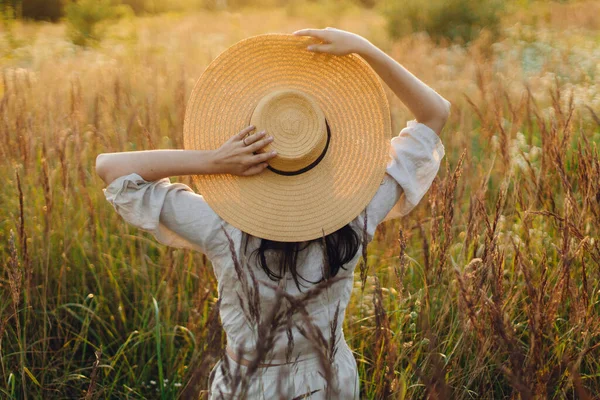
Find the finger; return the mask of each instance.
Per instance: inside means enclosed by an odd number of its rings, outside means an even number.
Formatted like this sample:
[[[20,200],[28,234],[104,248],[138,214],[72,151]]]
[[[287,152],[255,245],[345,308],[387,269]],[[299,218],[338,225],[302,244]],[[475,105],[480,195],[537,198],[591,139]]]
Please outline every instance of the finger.
[[[256,164],[264,162],[269,160],[275,157],[278,154],[274,151],[270,152],[262,153],[260,153],[256,155],[252,156],[251,161],[252,164]]]
[[[244,171],[242,175],[247,176],[249,176],[257,174],[263,171],[268,165],[268,163],[262,163],[251,167],[245,171]]]
[[[300,36],[309,36],[318,38],[322,40],[326,41],[326,34],[323,30],[311,29],[302,29],[293,33],[293,35]]]
[[[245,128],[235,135],[234,134],[234,138],[238,140],[242,140],[248,133],[255,129],[255,126],[253,125],[249,125],[249,126]]]
[[[253,134],[250,135],[244,139],[242,140],[245,142],[245,146],[249,146],[249,145],[254,143],[265,136],[266,135],[266,131],[263,130],[263,131]]]
[[[253,143],[245,147],[250,152],[254,152],[258,150],[267,145],[273,141],[273,140],[272,136],[268,138],[264,138]],[[248,140],[245,141],[248,142]]]
[[[333,44],[318,44],[314,45],[307,46],[307,50],[318,53],[333,53],[335,49]]]

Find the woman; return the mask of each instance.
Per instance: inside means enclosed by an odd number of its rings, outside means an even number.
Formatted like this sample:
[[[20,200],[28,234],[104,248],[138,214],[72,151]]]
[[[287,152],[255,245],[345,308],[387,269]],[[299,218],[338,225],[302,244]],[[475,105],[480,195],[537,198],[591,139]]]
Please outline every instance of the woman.
[[[346,399],[359,398],[359,382],[356,362],[344,338],[342,326],[353,283],[353,272],[364,247],[373,237],[377,225],[385,219],[406,215],[418,204],[436,176],[445,151],[439,136],[449,115],[450,103],[363,37],[340,29],[303,29],[291,35],[264,38],[245,42],[211,64],[194,90],[186,112],[186,147],[203,150],[160,150],[99,154],[96,165],[97,173],[108,185],[104,195],[126,221],[153,234],[161,243],[203,251],[211,260],[219,285],[220,315],[227,338],[227,353],[210,372],[210,398],[335,398]],[[375,71],[416,117],[391,141],[370,139],[389,130],[389,111],[378,82],[366,76]],[[243,93],[257,78],[246,77],[252,70],[259,74],[277,63],[281,69],[262,74],[271,86],[273,77],[288,67],[289,74],[275,83],[288,85],[282,90],[263,91],[260,96]],[[232,114],[243,114],[237,122],[250,118],[258,126],[273,126],[272,132],[255,132],[252,124],[214,146],[218,129],[223,129]],[[193,175],[202,186],[202,197],[181,183],[170,184],[168,176]],[[285,184],[302,181],[320,186],[319,192],[294,191],[295,186],[284,188]],[[201,143],[193,141],[203,123],[214,130]],[[250,70],[245,67],[266,54],[272,54],[269,63]],[[355,138],[343,124],[348,119],[365,134]],[[303,135],[314,135],[314,149],[303,139],[302,144],[288,142]],[[315,78],[300,91],[297,77],[304,73]],[[231,82],[227,89],[213,89],[219,82],[219,70],[225,71],[221,77]],[[251,61],[238,60],[245,49],[253,49]],[[338,103],[344,103],[352,112],[332,108]],[[349,183],[340,183],[336,173],[345,174]],[[355,177],[362,170],[372,170],[371,176]],[[215,109],[208,109],[208,99],[216,101]],[[298,146],[309,149],[297,157]],[[194,109],[206,107],[204,112],[196,115]],[[254,102],[246,111],[240,110],[249,102]],[[356,83],[364,92],[351,89]],[[372,68],[363,68],[364,60]],[[313,217],[299,217],[310,212]],[[296,51],[297,43],[305,47]]]

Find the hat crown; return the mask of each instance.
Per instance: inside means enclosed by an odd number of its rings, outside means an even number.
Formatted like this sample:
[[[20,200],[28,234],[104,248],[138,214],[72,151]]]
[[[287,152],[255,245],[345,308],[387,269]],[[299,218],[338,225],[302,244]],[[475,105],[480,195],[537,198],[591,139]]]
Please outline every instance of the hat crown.
[[[316,163],[326,150],[328,139],[327,126],[324,114],[314,97],[300,90],[283,88],[273,91],[262,98],[258,103],[251,117],[251,124],[255,126],[257,131],[265,130],[274,137],[274,141],[267,146],[263,147],[262,151],[276,150],[278,155],[269,161],[271,169],[285,173],[300,173],[307,168]]]

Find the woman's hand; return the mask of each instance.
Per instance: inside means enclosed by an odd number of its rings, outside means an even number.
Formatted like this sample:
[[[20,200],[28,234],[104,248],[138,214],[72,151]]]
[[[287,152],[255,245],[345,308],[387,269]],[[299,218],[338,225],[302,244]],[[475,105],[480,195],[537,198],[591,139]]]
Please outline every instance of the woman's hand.
[[[431,88],[417,78],[391,57],[364,38],[353,33],[329,27],[325,29],[303,29],[293,33],[298,36],[310,36],[323,40],[323,44],[310,45],[307,49],[311,51],[328,53],[336,55],[346,55],[350,53],[357,53],[366,61],[395,94],[411,111],[418,121],[428,126],[439,135],[449,117],[450,109],[450,103]]]
[[[325,29],[303,29],[292,33],[297,36],[310,36],[322,40],[323,44],[308,45],[307,50],[317,52],[327,53],[339,56],[343,56],[352,53],[356,53],[361,54],[366,51],[372,44],[366,39],[356,34],[346,31],[341,30],[334,28],[328,27]]]
[[[271,137],[265,137],[265,132],[254,134],[247,137],[244,145],[244,137],[255,128],[250,126],[235,135],[219,148],[215,150],[180,150],[170,149],[107,153],[99,154],[96,160],[96,171],[102,180],[108,184],[118,177],[135,172],[148,182],[172,176],[228,173],[238,175],[248,176],[260,173],[269,165],[265,162],[277,154],[272,152],[253,155],[253,152],[259,150],[272,141]]]
[[[235,175],[248,176],[257,174],[263,171],[268,165],[267,161],[275,157],[277,153],[274,151],[266,153],[253,154],[273,141],[273,136],[267,136],[265,131],[247,136],[255,127],[250,125],[232,137],[218,149],[214,151],[214,163],[218,173],[227,173]]]

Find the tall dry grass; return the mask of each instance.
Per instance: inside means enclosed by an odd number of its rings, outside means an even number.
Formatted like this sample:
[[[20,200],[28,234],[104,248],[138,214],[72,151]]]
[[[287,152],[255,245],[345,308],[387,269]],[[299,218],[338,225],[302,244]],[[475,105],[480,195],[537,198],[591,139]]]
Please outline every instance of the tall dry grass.
[[[408,217],[382,224],[356,272],[355,290],[342,328],[358,362],[363,398],[483,398],[594,398],[600,391],[600,285],[600,251],[598,240],[600,221],[600,104],[597,36],[593,32],[542,30],[506,23],[503,40],[492,44],[484,37],[467,47],[437,47],[420,34],[392,43],[386,38],[380,16],[350,14],[336,17],[338,27],[365,34],[454,104],[451,118],[442,135],[447,152],[441,171],[421,204]],[[223,353],[225,341],[218,317],[216,282],[209,262],[203,254],[167,248],[125,224],[103,198],[101,181],[93,173],[94,157],[101,152],[183,146],[181,132],[187,96],[204,67],[223,49],[245,36],[267,31],[287,31],[311,25],[311,20],[276,10],[235,14],[225,13],[156,17],[122,22],[98,49],[81,50],[67,43],[61,25],[18,25],[14,32],[23,46],[14,49],[4,42],[0,111],[0,170],[4,178],[0,198],[0,255],[3,267],[0,277],[0,393],[7,398],[190,398],[205,395],[208,373]],[[259,321],[263,347],[253,362],[253,371],[267,352],[276,329],[284,329],[290,311],[300,313],[326,367],[336,349],[322,332],[312,329],[301,300],[277,291],[292,306],[257,316],[256,282],[251,278],[244,283],[250,299],[249,317]],[[395,131],[411,117],[389,91]],[[249,380],[232,372],[239,391],[247,390]],[[306,295],[313,296],[332,282],[326,282]]]

